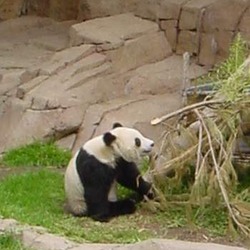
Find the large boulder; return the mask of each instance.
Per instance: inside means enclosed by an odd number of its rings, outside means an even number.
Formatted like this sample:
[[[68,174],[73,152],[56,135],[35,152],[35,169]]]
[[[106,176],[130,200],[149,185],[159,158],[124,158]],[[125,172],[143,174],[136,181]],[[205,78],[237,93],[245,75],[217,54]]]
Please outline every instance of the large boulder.
[[[246,249],[242,247],[230,246],[220,244],[212,243],[202,243],[198,242],[184,241],[172,239],[151,239],[144,241],[140,242],[130,245],[126,245],[115,248],[115,249],[120,250],[159,250],[163,249],[168,250],[201,250],[199,249],[208,250],[212,249],[221,250],[246,250]]]
[[[114,66],[113,65],[114,70],[121,72],[125,72],[136,68],[145,64],[159,61],[171,55],[172,51],[170,46],[163,32],[155,32],[153,33],[149,33],[132,40],[125,42],[124,46],[112,51],[108,51],[107,54],[112,62]]]
[[[80,0],[79,7],[78,20],[94,19],[93,18],[115,15],[127,12],[132,12],[141,17],[155,21],[159,19],[175,19],[177,20],[181,11],[181,7],[188,1],[184,0],[163,0],[159,1],[151,0],[143,0],[145,1],[137,0],[126,0],[128,1],[118,0],[115,1],[111,0]]]
[[[191,54],[198,54],[199,44],[199,38],[197,32],[188,30],[181,30],[179,33],[178,39],[178,43],[176,47],[176,53],[178,54],[182,54],[186,52],[188,52]]]
[[[174,55],[165,59],[157,63],[153,63],[142,66],[135,70],[129,81],[125,84],[125,94],[131,96],[131,95],[136,96],[136,95],[145,94],[158,95],[163,93],[174,94],[178,93],[181,95],[182,90],[183,86],[183,59],[179,56]],[[193,64],[189,66],[187,78],[194,79],[199,76],[205,74],[205,70],[197,65]]]
[[[216,30],[229,31],[236,31],[240,20],[248,7],[250,3],[250,1],[248,0],[244,1],[240,0],[218,0],[213,4],[209,5],[206,9],[203,19],[203,30],[206,32],[212,32]]]
[[[0,140],[0,152],[6,151],[7,149],[19,146],[24,144],[31,143],[35,139],[59,139],[70,134],[74,133],[80,127],[85,109],[81,104],[77,105],[67,108],[60,108],[48,110],[38,110],[30,108],[30,104],[24,101],[17,99],[13,99],[6,108],[4,113],[1,117],[0,129],[5,133],[1,133]]]
[[[215,64],[222,61],[228,56],[229,48],[232,42],[234,35],[235,34],[231,31],[215,31],[212,33],[202,33],[201,37],[200,48],[200,52],[198,58],[198,62],[203,65],[206,65],[211,67]]]
[[[57,22],[47,19],[31,17],[20,18],[18,23],[14,20],[1,23],[0,28],[2,32],[0,48],[4,51],[0,65],[0,116],[1,122],[0,153],[13,147],[30,142],[35,139],[46,139],[53,138],[57,140],[59,145],[74,150],[91,137],[111,128],[113,122],[118,121],[137,128],[157,141],[163,129],[161,126],[151,128],[150,120],[175,109],[181,105],[182,73],[182,57],[172,56],[172,51],[163,31],[160,31],[156,23],[137,17],[132,14],[124,14],[111,17],[101,18],[76,24],[68,22],[63,22],[60,26]],[[55,31],[59,37],[64,36],[63,42],[70,35],[68,43],[76,46],[68,46],[61,44],[54,46],[51,39],[47,42],[46,37],[51,38],[51,30]],[[193,64],[190,67],[190,79],[204,73],[200,67]],[[15,31],[15,23],[20,29]],[[30,27],[29,33],[24,27]],[[63,32],[70,28],[71,32]],[[8,50],[8,45],[14,51]],[[10,30],[3,25],[9,26]],[[34,23],[29,24],[32,19]]]
[[[197,62],[203,65],[210,67],[226,58],[229,47],[228,46],[232,41],[233,36],[238,32],[242,33],[244,38],[249,40],[250,36],[247,30],[250,0],[142,0],[74,0],[70,1],[48,0],[41,1],[37,0],[30,1],[28,0],[4,1],[0,7],[0,19],[6,19],[29,14],[33,14],[49,16],[58,20],[64,20],[75,19],[87,22],[76,24],[71,31],[71,44],[76,45],[87,42],[96,44],[99,50],[115,49],[123,45],[123,43],[132,37],[126,35],[133,33],[133,38],[135,38],[133,31],[145,34],[144,27],[152,29],[147,23],[151,21],[151,25],[158,28],[157,23],[164,32],[170,45],[172,50],[180,54],[188,52],[197,58]],[[51,50],[56,51],[63,50],[68,43],[68,38],[61,34],[54,34],[49,37],[45,36],[41,37],[36,36],[32,38],[36,44]],[[16,54],[21,49],[16,48]],[[142,19],[140,24],[138,18]]]
[[[192,1],[187,1],[187,2],[184,6],[183,4],[182,11],[180,17],[179,24],[179,28],[182,30],[195,30],[201,26],[202,24],[202,20],[204,13],[202,12],[205,12],[208,6],[213,5],[218,0],[202,0],[204,1],[196,0],[190,0]]]
[[[160,23],[160,27],[165,33],[167,39],[173,51],[176,51],[176,47],[178,34],[178,20],[176,19],[172,20],[161,20]]]
[[[166,95],[159,95],[155,96],[147,95],[145,96],[141,95],[136,97],[130,98],[122,98],[110,101],[103,104],[96,104],[89,107],[86,111],[82,125],[79,131],[78,136],[73,149],[74,152],[85,142],[91,138],[104,132],[111,129],[113,123],[118,121],[126,126],[136,127],[140,130],[145,124],[149,124],[152,117],[163,115],[165,112],[169,112],[175,110],[181,104],[180,100],[174,95],[164,94]],[[147,135],[155,139],[158,138],[159,140],[161,132],[160,127],[151,127],[150,130],[142,131],[147,133]]]
[[[158,26],[156,23],[142,19],[133,15],[132,13],[127,13],[125,14],[117,15],[104,18],[98,18],[84,22],[73,25],[70,30],[70,45],[75,46],[84,43],[98,44],[99,49],[104,50],[111,49],[115,49],[123,45],[126,40],[133,39],[138,37],[146,33],[154,32],[158,31]]]
[[[128,1],[116,0],[116,1],[96,0],[79,0],[79,5],[78,20],[94,19],[95,18],[108,16],[120,14],[124,12],[124,3]],[[129,3],[132,0],[128,0]]]

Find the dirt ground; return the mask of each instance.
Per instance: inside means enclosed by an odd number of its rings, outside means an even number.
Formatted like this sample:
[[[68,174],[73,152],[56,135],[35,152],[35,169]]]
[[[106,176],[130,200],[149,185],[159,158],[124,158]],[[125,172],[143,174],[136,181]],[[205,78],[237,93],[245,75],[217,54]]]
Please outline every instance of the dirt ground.
[[[206,229],[202,228],[198,228],[197,226],[190,226],[171,227],[165,226],[161,223],[147,223],[141,226],[143,229],[143,227],[150,231],[154,232],[156,238],[160,238],[180,240],[186,241],[197,242],[210,243],[214,243],[232,246],[243,247],[250,248],[250,240],[239,236],[234,237],[227,235],[223,236],[219,236],[213,235]],[[136,212],[140,214],[139,216],[145,217],[150,216],[148,210],[145,214],[142,209],[141,211]],[[143,220],[146,221],[147,219]]]
[[[171,239],[175,239],[187,241],[198,242],[208,242],[221,244],[233,246],[239,246],[244,247],[245,245],[246,244],[242,243],[241,239],[237,239],[233,240],[226,236],[222,237],[218,236],[211,237],[213,236],[209,236],[209,234],[206,230],[202,229],[190,230],[192,229],[184,228],[170,228],[172,229],[168,229],[168,234],[167,238]]]

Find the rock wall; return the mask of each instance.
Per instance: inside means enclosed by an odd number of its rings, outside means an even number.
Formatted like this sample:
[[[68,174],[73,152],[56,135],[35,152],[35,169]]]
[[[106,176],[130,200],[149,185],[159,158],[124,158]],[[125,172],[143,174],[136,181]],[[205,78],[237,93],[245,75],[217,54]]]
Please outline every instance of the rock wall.
[[[244,38],[250,39],[250,0],[90,0],[74,0],[70,1],[54,0],[9,0],[0,2],[0,19],[9,19],[0,22],[0,132],[0,153],[10,148],[39,139],[54,138],[73,151],[86,140],[110,128],[111,123],[118,120],[126,125],[137,127],[151,137],[158,139],[162,132],[159,128],[150,127],[149,121],[156,116],[161,116],[181,106],[180,94],[182,89],[183,69],[182,54],[186,51],[191,53],[200,65],[210,66],[224,58],[227,54],[230,43],[237,32],[241,32]],[[190,78],[194,78],[204,73],[204,69],[193,62],[190,71]],[[59,22],[46,17],[31,16],[31,14],[49,16],[59,20],[76,20]]]
[[[49,18],[44,18],[33,16],[27,16],[0,22],[0,124],[0,153],[17,146],[31,142],[35,139],[41,139],[54,138],[61,145],[74,151],[88,139],[111,128],[113,122],[119,121],[125,125],[135,127],[153,139],[159,140],[163,126],[152,127],[149,123],[151,119],[174,110],[181,105],[181,97],[183,66],[182,56],[173,55],[170,45],[157,23],[137,17],[131,13],[93,19],[80,23],[76,23],[71,21],[57,22]],[[192,62],[189,72],[190,79],[197,77],[205,72],[203,68]]]
[[[65,0],[10,0],[6,1],[2,1],[0,7],[0,19],[6,19],[29,14],[33,14],[51,17],[58,20],[78,19],[80,21],[101,17],[114,15],[127,12],[132,12],[137,16],[157,22],[161,28],[165,33],[173,51],[179,54],[187,51],[196,57],[199,64],[210,66],[222,60],[227,56],[229,47],[232,40],[236,33],[241,32],[244,38],[249,42],[250,36],[250,30],[249,26],[250,14],[250,0],[125,0],[73,0],[69,1]]]
[[[69,0],[71,1],[65,0],[25,0],[2,0],[0,3],[0,20],[5,20],[7,19],[19,17],[23,15],[35,15],[51,17],[57,20],[64,20],[77,19],[79,6],[79,0]]]
[[[98,0],[80,0],[78,16],[80,20],[116,14],[126,11],[130,11],[143,18],[157,22],[162,30],[164,31],[173,51],[180,55],[186,51],[188,51],[197,58],[197,62],[202,65],[211,66],[227,57],[230,44],[236,33],[241,32],[244,38],[250,41],[250,30],[249,26],[250,14],[249,6],[250,0],[142,0],[113,1],[111,0],[102,1]]]

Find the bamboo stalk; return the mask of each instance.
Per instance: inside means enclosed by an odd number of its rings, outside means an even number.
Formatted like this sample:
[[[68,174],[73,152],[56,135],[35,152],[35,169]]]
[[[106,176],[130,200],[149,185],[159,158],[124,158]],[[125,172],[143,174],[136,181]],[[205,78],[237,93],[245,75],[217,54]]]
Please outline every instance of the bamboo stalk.
[[[218,182],[223,198],[225,202],[230,215],[233,220],[237,226],[241,229],[244,234],[249,235],[250,231],[248,227],[239,222],[239,221],[235,215],[229,201],[229,199],[225,188],[223,182],[220,172],[219,168],[220,168],[217,162],[214,150],[212,143],[212,140],[211,135],[207,126],[202,116],[198,110],[194,110],[203,126],[207,135],[208,140],[212,158],[214,164],[216,175]]]
[[[197,179],[198,173],[201,165],[202,155],[201,151],[202,147],[202,140],[203,128],[201,124],[199,124],[199,138],[197,151],[196,155],[197,155],[196,165],[195,172],[195,179]]]
[[[217,104],[221,104],[225,101],[219,100],[210,100],[208,101],[204,101],[192,104],[192,105],[185,106],[184,108],[178,109],[178,110],[163,116],[155,119],[151,120],[151,125],[156,125],[164,121],[173,117],[181,114],[192,110],[195,109],[206,106]]]

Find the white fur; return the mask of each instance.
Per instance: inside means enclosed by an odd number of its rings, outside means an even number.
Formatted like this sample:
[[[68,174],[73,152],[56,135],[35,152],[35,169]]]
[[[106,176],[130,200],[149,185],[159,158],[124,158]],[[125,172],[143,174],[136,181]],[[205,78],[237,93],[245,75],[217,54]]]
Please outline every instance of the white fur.
[[[117,137],[113,144],[111,145],[114,151],[114,154],[118,156],[118,157],[122,157],[126,160],[130,162],[132,161],[137,163],[141,158],[147,154],[152,150],[154,142],[151,140],[143,136],[140,132],[135,129],[123,127],[119,127],[112,130],[111,129],[111,133]],[[135,138],[139,138],[141,142],[141,146],[136,148],[135,143]]]
[[[103,135],[96,137],[88,141],[84,144],[83,148],[89,154],[94,156],[101,162],[107,164],[111,166],[114,166],[115,162],[115,156],[112,148],[106,146],[103,140]]]
[[[65,173],[65,192],[67,196],[67,201],[69,208],[70,211],[77,215],[79,215],[85,212],[86,210],[86,206],[83,196],[84,198],[84,190],[78,174],[77,172],[76,165],[75,163],[78,152],[77,152],[73,158],[70,161]]]
[[[113,202],[116,201],[117,201],[117,193],[116,195],[117,191],[117,184],[115,180],[111,186],[108,196],[108,200]]]

